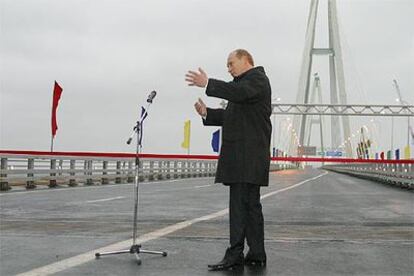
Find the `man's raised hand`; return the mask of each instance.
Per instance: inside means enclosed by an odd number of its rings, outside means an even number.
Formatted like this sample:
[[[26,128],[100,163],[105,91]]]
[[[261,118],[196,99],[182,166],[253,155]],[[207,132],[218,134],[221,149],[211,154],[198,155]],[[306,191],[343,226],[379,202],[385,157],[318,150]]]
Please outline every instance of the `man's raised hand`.
[[[199,98],[198,100],[199,101],[194,104],[196,110],[199,115],[203,117],[207,116],[207,108],[204,102]]]
[[[187,74],[185,76],[185,81],[187,81],[189,86],[195,86],[202,87],[206,87],[208,82],[208,77],[206,73],[200,68],[198,68],[198,72],[189,70]]]

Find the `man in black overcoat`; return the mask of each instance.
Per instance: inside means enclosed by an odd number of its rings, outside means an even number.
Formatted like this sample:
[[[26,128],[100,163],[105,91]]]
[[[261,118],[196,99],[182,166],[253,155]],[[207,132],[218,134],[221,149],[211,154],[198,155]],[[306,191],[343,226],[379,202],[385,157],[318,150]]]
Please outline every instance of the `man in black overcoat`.
[[[227,62],[228,72],[234,77],[233,81],[227,82],[211,78],[200,68],[196,71],[189,71],[186,75],[186,80],[190,86],[205,87],[207,96],[229,100],[226,109],[217,109],[207,108],[201,99],[195,104],[196,111],[202,116],[204,125],[211,126],[222,126],[222,145],[218,162],[215,182],[230,186],[230,201],[229,205],[230,227],[230,246],[227,250],[222,261],[213,265],[209,265],[209,270],[231,270],[243,267],[243,264],[251,266],[266,266],[266,255],[264,245],[264,223],[260,198],[260,187],[268,185],[269,176],[271,125],[270,119],[271,113],[271,86],[262,66],[254,67],[253,57],[245,50],[239,49],[230,53]],[[243,252],[245,238],[249,247],[249,250],[245,258]]]

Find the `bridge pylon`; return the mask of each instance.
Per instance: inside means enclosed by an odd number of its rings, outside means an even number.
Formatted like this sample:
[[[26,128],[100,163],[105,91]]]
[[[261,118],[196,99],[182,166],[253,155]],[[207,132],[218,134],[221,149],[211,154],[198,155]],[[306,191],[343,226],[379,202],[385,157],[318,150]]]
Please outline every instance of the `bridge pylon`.
[[[299,104],[306,104],[310,103],[310,92],[313,60],[313,56],[318,55],[325,55],[329,56],[330,93],[330,104],[347,104],[347,96],[345,82],[342,54],[340,39],[336,5],[336,0],[328,0],[328,12],[329,48],[315,48],[314,43],[319,0],[312,0],[309,13],[303,55],[296,101]],[[350,125],[348,116],[332,116],[331,121],[331,148],[339,148],[341,142],[350,136]],[[299,129],[299,145],[304,145],[307,134],[307,124],[310,121],[306,119],[307,114],[294,116],[293,127],[297,132]],[[297,146],[292,136],[290,140],[289,154],[293,155],[297,154]],[[346,156],[352,157],[353,153],[351,143],[346,143],[345,148]]]

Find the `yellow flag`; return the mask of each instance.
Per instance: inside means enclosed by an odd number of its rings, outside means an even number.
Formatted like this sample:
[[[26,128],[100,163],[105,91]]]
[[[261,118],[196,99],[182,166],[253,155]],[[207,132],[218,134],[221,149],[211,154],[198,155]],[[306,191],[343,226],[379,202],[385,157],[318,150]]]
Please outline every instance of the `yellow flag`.
[[[404,159],[410,159],[411,156],[409,155],[411,154],[410,151],[410,146],[406,146],[404,152]]]
[[[190,148],[190,144],[191,126],[191,121],[189,120],[187,121],[185,121],[184,128],[184,140],[181,145],[182,148],[188,149]]]

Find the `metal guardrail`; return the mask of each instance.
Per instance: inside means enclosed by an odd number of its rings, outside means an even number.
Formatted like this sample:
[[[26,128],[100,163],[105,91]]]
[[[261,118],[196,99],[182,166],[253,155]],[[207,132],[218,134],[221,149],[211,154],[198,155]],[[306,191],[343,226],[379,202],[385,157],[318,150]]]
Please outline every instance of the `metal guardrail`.
[[[135,175],[135,158],[127,157],[113,157],[105,158],[101,157],[59,156],[28,155],[0,154],[1,165],[0,170],[0,191],[10,190],[12,186],[25,186],[26,189],[34,189],[38,185],[47,185],[51,188],[61,185],[76,186],[80,184],[84,185],[88,185],[116,183],[133,183]],[[217,160],[189,159],[151,158],[140,158],[140,169],[139,173],[140,181],[147,181],[186,178],[199,177],[210,177],[214,176],[216,172]],[[296,168],[296,165],[286,163],[271,163],[270,170],[272,171]]]
[[[87,185],[117,183],[133,183],[135,174],[135,158],[70,157],[66,156],[59,157],[59,156],[48,157],[44,156],[26,156],[0,155],[1,164],[0,175],[0,190],[7,190],[16,185],[23,185],[28,189],[36,188],[37,185],[47,185],[52,188],[61,185],[76,186],[79,184]],[[200,177],[215,176],[217,160],[189,160],[140,158],[140,167],[139,176],[141,181],[149,180],[147,181],[179,178]]]
[[[354,163],[352,164],[335,164],[322,166],[323,169],[346,174],[362,178],[364,178],[382,182],[408,189],[414,189],[414,164],[383,164],[379,163],[367,164],[360,164]]]

